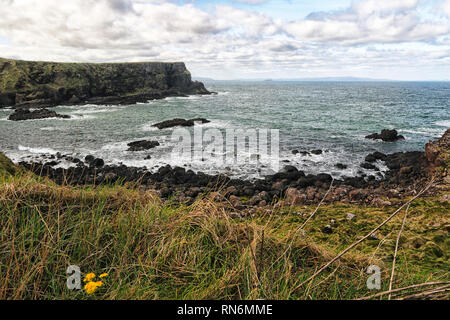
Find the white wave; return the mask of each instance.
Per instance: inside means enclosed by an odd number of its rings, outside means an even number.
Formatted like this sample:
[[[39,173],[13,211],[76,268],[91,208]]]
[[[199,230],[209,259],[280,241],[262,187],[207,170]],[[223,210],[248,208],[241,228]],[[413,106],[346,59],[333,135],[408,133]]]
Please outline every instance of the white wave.
[[[73,109],[88,108],[111,108],[118,107],[120,106],[112,105],[100,105],[90,104],[87,104],[83,105],[60,105],[55,108]]]
[[[435,122],[435,125],[444,127],[449,128],[450,128],[450,120],[443,120]]]
[[[129,142],[114,142],[116,143],[111,143],[103,146],[102,145],[101,150],[109,152],[114,151],[124,151],[127,147],[127,143]]]
[[[54,127],[44,127],[39,129],[42,131],[54,131],[57,129]]]
[[[26,151],[35,154],[56,154],[58,151],[53,150],[55,149],[47,148],[40,148],[38,147],[36,148],[19,145],[18,148],[18,150],[22,151]]]
[[[90,110],[77,110],[70,113],[70,115],[80,115],[89,114],[102,113],[106,113],[118,111],[120,109],[94,109]]]
[[[151,131],[158,131],[160,130],[152,125],[156,123],[148,123],[143,125],[142,124],[141,130],[144,131],[148,132]]]
[[[85,120],[89,120],[97,118],[96,116],[88,115],[73,115],[69,114],[70,118],[48,118],[53,120],[70,121]],[[47,120],[45,119],[39,119],[42,120]]]
[[[233,126],[233,121],[219,120],[211,120],[211,122],[204,124],[201,125],[203,129],[204,128],[211,128],[224,129],[228,129],[235,128],[234,124]]]
[[[202,96],[198,95],[188,95],[190,96],[182,97],[174,97],[175,99],[180,100],[198,100],[202,98]]]
[[[442,134],[441,130],[437,129],[425,128],[418,128],[418,130],[413,130],[405,129],[399,130],[399,132],[404,133],[416,134],[431,137],[440,137]],[[407,137],[406,137],[407,139],[409,138]]]

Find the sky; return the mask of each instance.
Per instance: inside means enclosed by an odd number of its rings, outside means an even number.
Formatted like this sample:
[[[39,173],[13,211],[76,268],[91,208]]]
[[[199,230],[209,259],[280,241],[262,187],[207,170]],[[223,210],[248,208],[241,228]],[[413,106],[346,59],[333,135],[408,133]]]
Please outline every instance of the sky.
[[[273,79],[331,77],[356,77],[399,80],[430,81],[450,80],[450,0],[212,0],[63,0],[0,0],[0,57],[30,60],[73,62],[183,61],[194,76],[218,79]]]

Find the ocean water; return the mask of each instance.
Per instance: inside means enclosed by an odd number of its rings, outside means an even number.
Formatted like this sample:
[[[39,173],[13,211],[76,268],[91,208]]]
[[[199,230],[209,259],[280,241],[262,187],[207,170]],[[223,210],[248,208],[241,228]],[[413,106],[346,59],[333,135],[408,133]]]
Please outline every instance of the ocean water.
[[[166,164],[183,166],[189,169],[211,173],[225,173],[233,177],[253,178],[258,176],[258,166],[223,163],[207,156],[199,160],[174,156],[172,152],[175,142],[170,138],[174,129],[158,130],[150,125],[161,121],[176,118],[191,118],[202,117],[213,121],[201,127],[205,129],[278,129],[280,133],[280,166],[289,164],[309,173],[327,172],[337,177],[344,175],[352,176],[368,171],[358,167],[367,154],[376,151],[386,153],[421,150],[428,141],[440,137],[450,125],[450,83],[381,82],[204,82],[209,90],[218,92],[219,95],[172,98],[127,106],[104,105],[60,106],[53,109],[58,113],[70,115],[71,119],[50,119],[15,122],[5,120],[13,111],[9,109],[0,109],[0,149],[15,161],[37,158],[42,154],[54,154],[58,152],[83,157],[88,154],[103,158],[106,162],[146,167],[150,170],[155,170]],[[407,140],[394,143],[368,140],[364,136],[386,128],[397,129]],[[158,140],[162,146],[143,152],[127,152],[127,143],[142,139]],[[322,155],[301,156],[291,154],[294,149],[301,151],[324,150]],[[338,170],[335,166],[338,162],[348,166],[347,170]],[[61,166],[70,165],[62,162]],[[386,169],[380,164],[382,171]]]

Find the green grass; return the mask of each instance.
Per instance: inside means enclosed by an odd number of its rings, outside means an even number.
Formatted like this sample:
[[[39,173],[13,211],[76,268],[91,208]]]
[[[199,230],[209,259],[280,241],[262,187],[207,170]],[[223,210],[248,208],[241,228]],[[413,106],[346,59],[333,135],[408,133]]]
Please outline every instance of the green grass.
[[[382,209],[340,204],[323,206],[317,213],[317,217],[306,226],[304,235],[296,231],[306,218],[296,213],[312,213],[313,207],[284,208],[267,214],[264,210],[246,219],[231,219],[224,205],[213,201],[214,193],[205,196],[189,206],[164,203],[152,193],[140,191],[133,186],[118,185],[79,188],[57,185],[50,181],[15,168],[8,159],[0,154],[0,223],[2,230],[0,237],[0,299],[353,299],[377,293],[366,289],[367,267],[375,263],[382,268],[382,288],[387,289],[395,242],[403,212],[377,234],[380,239],[364,242],[307,285],[298,287],[319,267],[386,218],[396,208]],[[397,263],[395,288],[430,281],[450,281],[448,223],[449,204],[433,199],[414,200],[402,239]],[[66,288],[66,268],[70,265],[79,265],[83,273],[109,273],[104,286],[90,296],[83,291],[71,291]],[[333,235],[325,235],[319,230],[332,219],[337,220]],[[351,223],[345,220],[346,213],[354,213],[357,217]]]

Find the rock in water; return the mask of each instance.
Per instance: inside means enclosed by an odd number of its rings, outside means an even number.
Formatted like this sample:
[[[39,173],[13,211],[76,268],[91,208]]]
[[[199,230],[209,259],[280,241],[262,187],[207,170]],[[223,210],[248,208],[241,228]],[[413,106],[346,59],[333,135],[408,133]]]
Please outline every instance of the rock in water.
[[[150,141],[142,140],[144,141],[139,141],[133,142],[128,144],[129,149],[127,150],[133,152],[138,151],[142,151],[147,150],[160,146],[160,143],[156,141]]]
[[[338,163],[334,166],[337,168],[341,170],[344,170],[348,168],[348,166],[341,163]]]
[[[165,129],[179,126],[184,127],[191,127],[195,125],[195,123],[202,123],[200,124],[210,123],[210,121],[206,119],[202,118],[198,118],[187,120],[185,119],[177,118],[175,119],[169,120],[158,123],[153,125],[153,127],[156,127],[161,130],[161,129]]]
[[[371,135],[366,136],[365,138],[368,139],[378,140],[382,140],[386,142],[392,142],[405,139],[405,137],[401,135],[398,135],[398,132],[394,129],[395,130],[391,130],[385,129],[386,130],[382,130],[381,134],[375,133]]]
[[[385,154],[378,152],[377,152],[370,154],[367,157],[366,155],[365,161],[371,163],[376,162],[378,160],[385,161],[387,157]]]
[[[71,117],[67,115],[62,115],[56,113],[56,112],[43,108],[45,109],[40,109],[32,111],[31,111],[27,109],[16,109],[14,113],[13,114],[9,116],[8,120],[14,121],[33,120],[37,119],[54,118],[63,118],[68,119]]]

